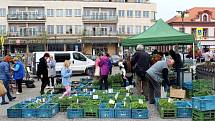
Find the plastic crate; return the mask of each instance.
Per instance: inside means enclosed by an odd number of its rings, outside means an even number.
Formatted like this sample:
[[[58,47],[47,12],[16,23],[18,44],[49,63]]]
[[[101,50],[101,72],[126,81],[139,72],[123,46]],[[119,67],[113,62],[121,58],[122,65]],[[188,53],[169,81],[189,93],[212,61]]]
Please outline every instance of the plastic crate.
[[[177,117],[180,118],[191,118],[192,116],[192,106],[191,102],[185,101],[176,101],[175,103],[177,107]]]
[[[132,118],[137,119],[148,119],[149,117],[149,110],[147,109],[134,109],[130,110],[132,111]]]
[[[22,118],[33,118],[37,116],[37,109],[25,108],[23,108],[22,111]]]
[[[83,118],[84,116],[84,109],[80,109],[68,108],[67,111],[67,115],[68,119],[79,118]]]
[[[122,103],[116,103],[115,108],[115,118],[131,118],[131,109],[129,108],[122,108]]]
[[[115,109],[113,108],[107,108],[106,105],[108,104],[105,103],[101,103],[99,107],[99,118],[114,118],[115,116],[114,111],[115,113]]]
[[[190,90],[194,87],[192,87],[192,82],[184,82],[183,84],[183,88]]]
[[[166,119],[170,119],[168,118],[172,119],[175,119],[176,117],[176,112],[177,112],[176,108],[170,109],[168,109],[158,106],[159,111],[160,115],[161,118]]]
[[[59,104],[53,103],[48,103],[46,104],[45,104],[39,107],[37,111],[37,117],[40,118],[51,118],[56,115],[59,111]]]
[[[21,118],[22,116],[22,108],[23,108],[28,104],[26,103],[19,103],[15,105],[14,105],[7,109],[7,117],[10,118]]]
[[[94,106],[86,106],[88,107],[84,107],[84,117],[87,118],[98,118],[99,116],[98,107]]]
[[[192,114],[192,121],[214,121],[215,119],[215,111],[198,111],[200,110],[193,109]]]
[[[192,97],[192,107],[198,110],[203,111],[215,110],[215,96],[202,96],[200,97]]]

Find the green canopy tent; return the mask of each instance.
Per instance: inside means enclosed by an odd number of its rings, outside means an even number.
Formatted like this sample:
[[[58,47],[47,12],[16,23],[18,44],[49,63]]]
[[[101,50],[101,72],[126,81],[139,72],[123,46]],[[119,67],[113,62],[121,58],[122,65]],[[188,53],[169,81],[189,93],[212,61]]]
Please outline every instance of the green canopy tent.
[[[167,45],[184,45],[193,44],[195,40],[193,35],[192,35],[185,33],[179,31],[170,26],[161,19],[159,19],[156,23],[147,30],[144,32],[140,34],[130,37],[127,38],[122,41],[122,46],[135,46],[139,44],[146,45],[144,46]]]
[[[122,46],[135,46],[139,44],[141,44],[145,46],[149,46],[170,45],[189,45],[193,44],[193,48],[194,47],[194,43],[195,41],[194,36],[186,33],[181,32],[177,30],[170,26],[161,19],[159,19],[156,23],[143,33],[130,37],[127,38],[122,41]],[[184,80],[184,74],[182,70],[182,81],[180,85],[182,86],[182,84]],[[183,64],[184,62],[184,52],[183,54]],[[183,53],[184,51],[184,46],[183,48]]]

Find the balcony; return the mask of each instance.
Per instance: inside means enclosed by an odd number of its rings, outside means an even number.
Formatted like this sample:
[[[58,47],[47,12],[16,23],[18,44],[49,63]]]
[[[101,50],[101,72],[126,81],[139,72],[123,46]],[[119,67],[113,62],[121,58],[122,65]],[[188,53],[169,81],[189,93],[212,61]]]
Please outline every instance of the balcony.
[[[27,14],[9,14],[7,15],[7,19],[9,23],[21,23],[19,22],[23,23],[21,22],[27,23],[25,22],[34,23],[42,23],[40,22],[45,23],[46,19],[46,16],[45,15],[33,14],[29,14],[25,13]]]
[[[103,36],[101,37],[108,36],[106,37],[116,36],[117,34],[117,32],[101,31],[93,31],[87,30],[83,32],[83,36],[84,36],[88,37],[86,36],[91,37],[100,37]]]
[[[117,16],[113,16],[101,15],[94,15],[88,16],[84,15],[83,17],[82,15],[82,21],[85,23],[99,23],[97,22],[102,23],[117,23],[118,19],[118,17]]]
[[[15,32],[8,32],[8,37],[16,38],[19,37],[17,38],[22,37],[42,37],[43,36],[43,32],[37,31],[17,31]]]

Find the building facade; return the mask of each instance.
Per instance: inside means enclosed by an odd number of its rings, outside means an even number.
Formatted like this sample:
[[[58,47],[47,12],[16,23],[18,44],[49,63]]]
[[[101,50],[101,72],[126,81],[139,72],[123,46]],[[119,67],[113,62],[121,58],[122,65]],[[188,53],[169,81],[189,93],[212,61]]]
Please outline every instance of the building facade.
[[[4,44],[5,52],[18,53],[41,51],[73,51],[71,50],[81,51],[86,54],[91,54],[95,55],[99,52],[108,52],[111,54],[119,54],[122,39],[129,36],[141,33],[152,25],[154,24],[156,9],[156,4],[152,3],[148,0],[76,0],[6,0],[0,0],[0,35],[4,35],[6,39]]]
[[[205,50],[215,50],[215,8],[207,7],[195,7],[188,10],[187,11],[189,16],[185,16],[182,22],[182,18],[176,16],[167,21],[167,23],[174,27],[176,29],[184,32],[187,33],[196,35],[196,29],[201,28],[203,29],[202,34],[203,32],[203,37],[199,38],[196,38],[196,41],[200,42],[202,46],[201,47],[204,53]]]

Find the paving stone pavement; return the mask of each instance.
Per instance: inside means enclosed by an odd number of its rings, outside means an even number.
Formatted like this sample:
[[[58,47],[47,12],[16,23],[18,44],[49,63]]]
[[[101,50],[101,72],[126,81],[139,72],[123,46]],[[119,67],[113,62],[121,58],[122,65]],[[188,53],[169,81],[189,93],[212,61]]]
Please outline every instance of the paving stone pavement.
[[[23,84],[23,94],[20,95],[12,94],[17,97],[15,101],[13,101],[6,105],[0,105],[0,121],[65,121],[69,120],[78,121],[135,121],[144,120],[142,119],[117,119],[119,118],[112,119],[108,119],[90,118],[70,119],[67,119],[66,114],[67,113],[59,113],[52,118],[26,118],[7,118],[7,108],[8,108],[13,105],[17,103],[25,100],[31,98],[35,98],[35,97],[40,95],[39,93],[41,82],[36,80],[35,78],[35,82],[36,88],[26,88]],[[146,121],[191,121],[191,119],[190,118],[186,118],[168,119],[162,119],[160,118],[158,113],[155,109],[154,105],[149,105],[148,107],[150,111],[150,115],[149,119],[143,119]],[[75,80],[79,80],[80,77],[84,77],[82,76],[74,76],[76,77],[71,77]]]

